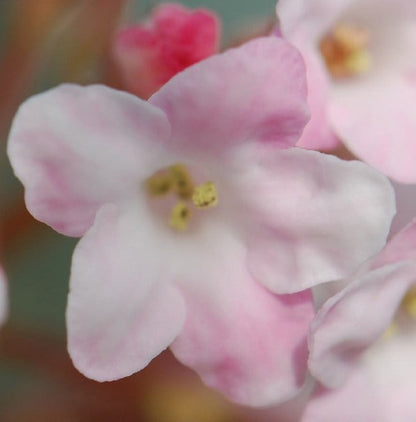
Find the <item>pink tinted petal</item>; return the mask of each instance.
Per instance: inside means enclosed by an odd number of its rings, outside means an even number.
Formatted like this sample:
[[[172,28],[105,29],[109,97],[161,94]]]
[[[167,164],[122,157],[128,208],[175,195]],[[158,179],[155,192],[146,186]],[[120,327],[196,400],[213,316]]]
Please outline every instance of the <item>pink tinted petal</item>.
[[[279,0],[276,6],[276,10],[284,35],[291,37],[292,34],[301,28],[308,33],[311,39],[316,39],[322,35],[334,24],[345,9],[357,0]]]
[[[92,223],[98,207],[102,204],[136,191],[142,180],[154,171],[154,158],[160,145],[157,141],[165,140],[169,135],[169,124],[161,111],[129,94],[98,85],[86,87],[63,85],[27,100],[21,107],[15,118],[11,131],[8,149],[9,156],[16,175],[26,188],[26,201],[28,209],[37,219],[48,224],[61,233],[72,236],[81,236]]]
[[[391,239],[383,250],[369,263],[371,269],[375,269],[385,265],[393,264],[398,262],[407,260],[416,262],[416,219],[414,219]]]
[[[179,278],[187,284],[184,290],[188,316],[183,330],[171,347],[175,355],[180,361],[196,370],[206,384],[221,391],[232,400],[242,404],[254,406],[263,406],[281,402],[295,395],[301,387],[305,378],[305,362],[307,358],[305,346],[305,336],[314,313],[313,303],[310,290],[294,295],[278,296],[272,294],[254,280],[244,267],[244,248],[233,240],[228,239],[223,235],[217,239],[218,245],[210,245],[210,262],[206,265],[199,261],[193,273],[183,276],[193,278],[189,280]]]
[[[408,289],[415,280],[416,265],[408,261],[398,263],[380,268],[355,279],[353,283],[334,297],[327,301],[318,314],[312,325],[309,344],[310,348],[309,368],[313,375],[323,384],[328,387],[336,387],[345,381],[363,354],[384,332],[388,328],[403,297]]]
[[[416,183],[416,150],[415,146],[416,122],[414,118],[414,111],[416,104],[416,70],[413,75],[404,73],[394,76],[389,73],[376,76],[354,84],[337,85],[333,91],[329,110],[331,122],[336,133],[353,153],[371,165],[399,182],[406,183]],[[416,35],[414,47],[416,49]]]
[[[416,2],[409,0],[362,0],[358,1],[354,0],[353,4],[345,12],[346,20],[350,18],[356,21],[366,21],[376,26],[381,24],[384,25],[388,25],[392,23],[407,21],[416,17]]]
[[[254,277],[276,293],[291,293],[324,282],[343,278],[353,272],[359,264],[380,250],[384,244],[395,209],[393,191],[387,179],[366,165],[356,161],[347,162],[325,154],[293,148],[288,150],[268,151],[251,151],[250,156],[256,163],[236,173],[234,189],[245,194],[241,199],[241,209],[245,209],[252,221],[261,222],[257,226],[252,223],[248,234],[249,253],[248,257],[249,267]],[[255,195],[245,195],[255,191]]]
[[[416,185],[408,185],[396,183],[392,183],[395,191],[397,212],[393,220],[390,233],[390,237],[396,234],[408,224],[410,223],[412,219],[416,216]]]
[[[172,68],[176,73],[191,65],[216,53],[218,49],[221,28],[219,18],[215,13],[207,9],[201,8],[193,10],[188,9],[179,4],[160,4],[155,10],[154,15],[155,26],[159,35],[164,37],[165,42],[170,44],[163,46],[161,51],[166,61],[169,61]]]
[[[182,297],[175,287],[169,284],[166,255],[161,247],[162,241],[143,208],[131,205],[127,210],[122,210],[113,205],[106,205],[98,212],[96,220],[93,226],[80,241],[74,253],[72,267],[67,313],[68,339],[68,349],[75,366],[86,376],[99,381],[113,380],[130,375],[144,367],[172,342],[181,329],[185,318],[185,310]]]
[[[380,395],[377,389],[367,371],[363,372],[360,366],[360,371],[356,370],[348,379],[345,385],[340,388],[333,390],[328,390],[323,387],[319,387],[312,396],[307,405],[301,420],[303,422],[347,422],[364,421],[393,422],[395,419],[386,419],[386,415],[384,406],[385,398]]]
[[[416,421],[416,407],[414,397],[414,390],[416,375],[416,367],[414,363],[414,356],[416,345],[416,331],[414,326],[389,338],[382,338],[365,353],[352,370],[342,387],[332,390],[321,388],[316,391],[309,402],[302,421],[306,422],[337,421],[343,422],[358,421],[374,421],[381,422],[404,421]]]
[[[329,97],[329,82],[327,72],[316,50],[316,46],[308,45],[308,41],[302,37],[297,37],[297,41],[295,44],[301,51],[306,64],[308,87],[308,101],[311,112],[311,120],[308,122],[302,135],[296,146],[303,148],[318,150],[329,150],[336,147],[341,143],[335,135],[330,127],[327,112],[327,104]]]
[[[178,4],[162,4],[156,8],[150,20],[144,24],[127,27],[117,33],[114,41],[113,52],[115,60],[123,75],[128,90],[144,98],[150,96],[173,76],[187,67],[217,52],[220,34],[220,23],[218,18],[214,13],[204,9],[190,10]]]
[[[173,142],[184,148],[197,151],[201,149],[215,153],[237,143],[255,140],[272,143],[282,148],[292,145],[297,141],[308,119],[306,96],[305,69],[300,55],[286,42],[276,37],[268,37],[255,40],[194,65],[172,78],[161,90],[151,97],[150,102],[165,111],[172,126]]]

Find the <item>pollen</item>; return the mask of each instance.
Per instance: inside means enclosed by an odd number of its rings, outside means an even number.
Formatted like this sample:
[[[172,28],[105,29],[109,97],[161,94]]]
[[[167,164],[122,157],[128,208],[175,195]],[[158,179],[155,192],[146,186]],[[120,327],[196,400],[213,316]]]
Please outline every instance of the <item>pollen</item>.
[[[200,185],[195,188],[192,196],[192,200],[195,206],[199,208],[204,208],[213,207],[218,204],[218,198],[216,186],[213,182],[207,182]]]
[[[194,188],[194,185],[191,177],[186,167],[180,164],[169,166],[168,171],[173,188],[174,192],[182,199],[191,199]]]
[[[185,202],[181,201],[174,206],[171,212],[169,222],[170,226],[175,229],[179,231],[183,231],[187,229],[189,220],[191,216],[191,210]]]
[[[406,294],[402,302],[402,308],[406,311],[409,316],[416,319],[416,289],[412,288]]]
[[[365,29],[350,25],[344,24],[340,24],[321,40],[319,47],[328,69],[334,78],[343,78],[361,75],[367,72],[371,66],[371,58],[368,51],[368,47],[370,40],[369,32]]]
[[[187,167],[179,163],[162,168],[144,181],[144,187],[149,197],[157,199],[161,203],[160,208],[163,215],[170,227],[178,231],[187,231],[190,221],[195,211],[196,213],[201,209],[208,208],[216,206],[218,202],[218,196],[216,186],[213,182],[209,181],[195,186],[192,176]],[[162,200],[164,196],[168,197]]]
[[[166,172],[162,172],[154,175],[147,179],[145,183],[148,193],[152,196],[162,196],[170,192],[173,185],[172,181],[170,177]]]

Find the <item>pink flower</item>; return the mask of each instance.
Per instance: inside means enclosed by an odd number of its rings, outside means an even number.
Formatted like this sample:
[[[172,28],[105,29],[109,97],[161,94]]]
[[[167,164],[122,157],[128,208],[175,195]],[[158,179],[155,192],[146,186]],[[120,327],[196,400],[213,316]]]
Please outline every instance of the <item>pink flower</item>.
[[[315,152],[293,148],[307,120],[305,72],[302,60],[294,48],[280,38],[261,38],[199,63],[178,74],[147,102],[129,94],[100,86],[81,87],[67,84],[29,99],[18,111],[10,134],[9,153],[14,170],[26,189],[26,205],[34,216],[65,235],[83,236],[74,252],[67,315],[69,352],[77,368],[87,376],[100,381],[117,379],[137,372],[168,345],[179,360],[196,370],[207,384],[225,393],[231,400],[251,405],[267,405],[291,398],[303,384],[306,370],[306,333],[315,308],[308,287],[352,273],[356,266],[383,246],[394,209],[392,189],[386,178],[360,162],[347,162]]]
[[[220,35],[220,20],[213,12],[203,9],[190,10],[178,4],[168,3],[159,6],[155,9],[150,20],[143,24],[127,27],[119,31],[114,40],[113,56],[125,82],[126,90],[146,99],[155,92],[173,76],[189,66],[215,54],[218,50]]]
[[[416,367],[414,363],[416,346],[416,219],[391,240],[381,253],[363,266],[345,289],[326,302],[312,325],[310,365],[311,372],[323,385],[315,394],[308,406],[304,417],[304,421],[349,421],[358,420],[387,422],[416,420],[416,404],[414,398],[416,383]],[[324,387],[337,389],[331,390]]]
[[[312,119],[298,145],[309,148],[329,148],[335,145],[331,130],[360,158],[399,182],[415,183],[416,179],[416,120],[413,115],[416,104],[416,2],[409,0],[279,0],[277,7],[284,35],[300,50],[307,64],[310,91],[309,95],[312,111]]]

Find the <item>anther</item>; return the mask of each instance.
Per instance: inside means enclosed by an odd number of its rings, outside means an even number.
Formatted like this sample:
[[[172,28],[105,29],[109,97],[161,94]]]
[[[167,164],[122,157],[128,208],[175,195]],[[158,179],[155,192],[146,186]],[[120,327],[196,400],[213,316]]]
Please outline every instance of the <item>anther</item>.
[[[402,302],[402,306],[405,311],[413,318],[416,318],[416,290],[412,287],[406,294]]]
[[[180,164],[175,164],[177,165],[169,166],[168,171],[169,175],[172,182],[173,189],[178,196],[182,199],[190,199],[192,195],[194,185],[192,179],[187,170],[184,166]]]
[[[328,69],[332,76],[342,78],[362,74],[368,71],[371,65],[371,58],[367,50],[370,39],[368,31],[364,29],[344,24],[339,24],[334,30],[322,39],[319,47]]]
[[[186,203],[180,200],[173,208],[170,215],[169,223],[171,227],[177,230],[182,231],[187,229],[189,220],[191,216],[191,211]]]
[[[218,203],[218,197],[216,187],[213,182],[207,182],[196,187],[195,186],[194,192],[192,196],[192,200],[196,207],[200,208],[204,208],[216,206]]]
[[[145,183],[148,193],[153,196],[161,196],[167,194],[172,188],[172,182],[170,176],[166,173],[160,173],[154,175],[147,179]]]

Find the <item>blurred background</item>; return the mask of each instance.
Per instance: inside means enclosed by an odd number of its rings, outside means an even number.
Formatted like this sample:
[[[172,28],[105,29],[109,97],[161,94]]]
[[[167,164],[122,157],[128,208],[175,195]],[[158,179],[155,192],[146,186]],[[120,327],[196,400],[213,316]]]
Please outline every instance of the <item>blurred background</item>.
[[[19,104],[29,96],[52,87],[62,82],[91,83],[104,83],[117,87],[121,86],[120,77],[110,55],[114,34],[123,24],[143,21],[159,2],[138,0],[0,0],[0,141],[1,233],[0,237],[1,259],[8,277],[10,305],[8,322],[0,329],[0,421],[7,421],[184,421],[286,421],[285,409],[252,410],[234,405],[203,386],[198,377],[175,361],[168,351],[157,358],[143,371],[129,378],[114,382],[101,384],[86,379],[73,368],[66,349],[65,311],[71,255],[77,240],[63,237],[32,218],[24,208],[22,187],[14,177],[5,153],[8,133],[13,116]],[[234,1],[212,0],[182,0],[182,4],[193,8],[202,6],[217,12],[222,21],[222,34],[220,50],[254,36],[268,33],[275,23],[275,0],[242,0]],[[296,404],[290,404],[288,409],[291,413]]]

